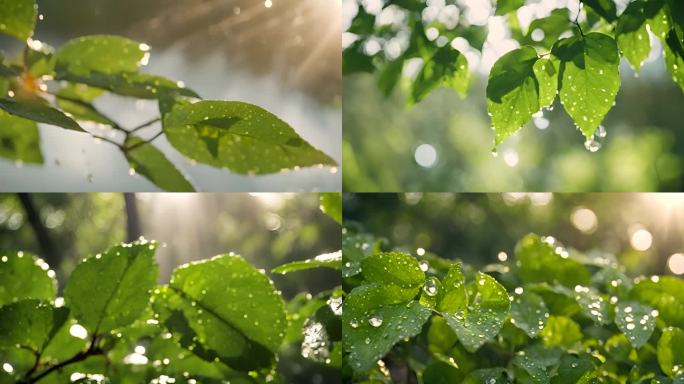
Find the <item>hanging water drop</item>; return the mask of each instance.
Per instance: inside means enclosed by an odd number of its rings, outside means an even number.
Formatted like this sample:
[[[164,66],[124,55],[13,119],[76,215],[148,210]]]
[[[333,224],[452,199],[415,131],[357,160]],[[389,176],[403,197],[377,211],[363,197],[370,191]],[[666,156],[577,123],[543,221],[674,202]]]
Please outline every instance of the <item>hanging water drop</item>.
[[[428,296],[433,297],[437,295],[438,291],[438,283],[436,278],[434,277],[430,277],[426,282],[423,288],[424,291]]]
[[[604,138],[607,136],[607,132],[604,126],[603,125],[599,125],[595,133],[596,137],[600,138]]]
[[[585,141],[584,145],[586,149],[590,152],[594,153],[598,151],[601,147],[601,143],[595,140],[593,134],[590,138]]]

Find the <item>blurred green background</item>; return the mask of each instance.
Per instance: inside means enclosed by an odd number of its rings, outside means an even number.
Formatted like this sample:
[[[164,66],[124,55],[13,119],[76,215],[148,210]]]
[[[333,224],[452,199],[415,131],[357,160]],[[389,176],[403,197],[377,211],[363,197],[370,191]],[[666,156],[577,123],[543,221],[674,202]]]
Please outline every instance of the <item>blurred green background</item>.
[[[357,194],[345,193],[343,202],[345,225],[387,239],[390,245],[415,255],[425,252],[452,259],[458,258],[479,267],[499,261],[499,252],[505,252],[509,261],[513,256],[516,242],[530,232],[554,237],[567,247],[588,253],[597,252],[614,254],[632,276],[654,274],[684,274],[684,194],[658,193],[606,193],[584,194],[518,193],[490,194],[414,193],[398,194]]]
[[[62,288],[70,272],[81,259],[102,251],[114,244],[143,236],[149,240],[156,240],[163,244],[156,253],[162,283],[167,282],[172,270],[180,264],[230,252],[240,254],[256,267],[265,269],[285,298],[289,299],[299,292],[310,292],[314,294],[341,284],[340,272],[324,269],[304,271],[288,276],[272,275],[268,272],[271,268],[289,261],[306,259],[321,254],[339,250],[341,242],[340,225],[319,210],[319,194],[310,193],[288,194],[229,194],[171,194],[152,193],[148,194],[0,194],[0,250],[21,250],[33,252],[43,258],[55,271]],[[299,348],[286,347],[281,355],[280,369],[292,383],[323,383],[339,381],[339,373],[304,359],[299,353]]]
[[[378,63],[398,54],[397,48],[412,30],[405,25],[408,13],[398,10],[394,3],[378,0],[343,0],[344,28],[355,31],[376,28],[370,36],[348,32],[343,34],[343,45],[348,48],[361,42],[362,52],[350,58],[349,67],[360,66],[372,55],[376,65],[375,73],[350,73],[343,77],[343,136],[344,190],[353,192],[376,191],[453,191],[476,192],[511,191],[548,191],[571,192],[598,191],[684,191],[684,94],[666,70],[659,41],[653,37],[651,54],[638,75],[623,59],[620,68],[622,84],[614,106],[603,121],[607,134],[599,151],[592,153],[584,148],[585,137],[577,130],[557,99],[553,109],[536,118],[498,148],[496,158],[492,154],[494,135],[486,108],[485,91],[489,69],[495,59],[519,45],[512,37],[504,16],[496,16],[488,1],[429,0],[422,16],[423,20],[433,13],[441,18],[448,8],[460,12],[458,28],[476,27],[488,36],[481,54],[468,35],[434,21],[428,24],[436,37],[440,28],[443,44],[465,45],[472,79],[467,97],[461,98],[454,89],[439,88],[416,105],[407,106],[412,78],[420,67],[420,63],[405,61],[402,78],[389,96],[385,97],[379,89]],[[543,7],[577,9],[578,1],[562,0],[552,2],[529,0],[517,11],[531,18],[530,9]],[[370,26],[361,29],[362,19],[353,19],[361,7],[371,14]],[[624,9],[627,1],[618,1],[619,8]],[[482,20],[474,21],[474,13]]]

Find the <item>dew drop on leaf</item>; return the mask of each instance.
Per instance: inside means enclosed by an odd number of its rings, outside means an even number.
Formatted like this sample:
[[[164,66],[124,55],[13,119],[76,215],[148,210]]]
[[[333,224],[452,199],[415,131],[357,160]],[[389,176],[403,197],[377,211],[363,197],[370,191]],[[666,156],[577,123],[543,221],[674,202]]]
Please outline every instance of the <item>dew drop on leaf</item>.
[[[436,278],[434,277],[430,277],[426,282],[424,286],[423,287],[424,292],[429,296],[432,297],[436,296],[438,292],[438,288]]]
[[[378,315],[373,315],[369,320],[369,324],[374,327],[379,327],[382,325],[383,321],[382,317]]]

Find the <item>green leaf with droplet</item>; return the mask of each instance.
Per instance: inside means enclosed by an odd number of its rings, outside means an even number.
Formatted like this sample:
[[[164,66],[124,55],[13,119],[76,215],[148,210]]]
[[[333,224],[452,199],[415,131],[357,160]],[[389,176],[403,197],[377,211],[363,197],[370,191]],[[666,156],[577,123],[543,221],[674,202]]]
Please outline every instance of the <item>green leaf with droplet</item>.
[[[461,271],[461,264],[456,264],[450,268],[441,283],[441,286],[438,292],[437,299],[438,304],[437,309],[443,312],[455,312],[466,308],[468,301],[465,282],[465,279]]]
[[[127,72],[136,72],[149,54],[149,47],[140,43],[120,36],[104,35],[93,35],[81,37],[71,40],[62,46],[56,53],[56,69],[58,73],[66,72],[78,76],[86,76],[93,72],[108,74],[113,74]]]
[[[534,338],[539,334],[546,324],[549,314],[549,312],[543,300],[539,295],[529,292],[522,292],[524,293],[514,295],[510,310],[511,322],[517,327],[522,330],[530,337]]]
[[[533,114],[540,110],[539,85],[533,68],[538,58],[535,48],[525,46],[507,53],[498,59],[491,69],[486,90],[487,98],[487,108],[492,120],[492,127],[495,132],[495,145],[499,144],[507,137],[513,134],[531,119]]]
[[[56,79],[103,89],[119,95],[145,99],[157,99],[165,95],[200,98],[193,90],[184,87],[183,84],[163,77],[144,73],[118,73],[110,74],[98,72],[91,72],[85,75],[79,75],[68,72],[57,73]]]
[[[668,376],[673,377],[684,373],[684,348],[681,347],[684,345],[684,330],[674,327],[670,327],[663,330],[662,335],[657,344],[657,359],[661,368]]]
[[[679,38],[674,28],[667,34],[664,44],[664,52],[665,64],[668,71],[672,76],[673,80],[679,85],[684,93],[684,45],[683,38]]]
[[[31,164],[42,164],[44,160],[40,146],[40,138],[38,128],[35,122],[11,115],[0,110],[0,156],[12,160],[17,160]]]
[[[174,335],[181,345],[210,362],[216,358],[235,369],[250,370],[270,365],[284,338],[287,325],[284,303],[269,278],[237,255],[221,255],[211,259],[180,266],[173,272],[168,288],[155,297],[155,310],[159,313],[161,320]]]
[[[69,310],[65,308],[56,308],[47,302],[31,299],[19,301],[0,307],[0,347],[10,347],[21,346],[21,348],[28,348],[38,353],[41,353],[52,337],[67,319]]]
[[[640,280],[634,287],[631,293],[632,298],[645,304],[649,305],[657,310],[659,318],[667,325],[679,327],[684,327],[684,281],[672,276],[662,276],[660,277]]]
[[[291,272],[323,267],[330,268],[337,270],[341,270],[342,258],[342,251],[337,251],[337,252],[322,254],[310,259],[302,261],[298,261],[287,263],[272,269],[272,273],[286,274]]]
[[[629,4],[623,13],[619,16],[616,31],[616,37],[618,46],[635,71],[639,71],[643,62],[648,56],[650,52],[650,43],[645,12],[646,2],[639,0]]]
[[[362,269],[361,264],[362,260],[371,255],[376,249],[376,240],[372,235],[366,234],[348,234],[344,233],[342,242],[343,262],[342,273],[343,277],[350,277],[359,274]]]
[[[529,234],[518,242],[516,246],[515,253],[516,258],[519,263],[518,273],[522,281],[526,283],[551,283],[556,282],[569,287],[573,287],[576,285],[587,285],[590,281],[591,276],[588,270],[580,263],[568,257],[562,248],[557,249],[558,245],[550,237],[542,238],[535,234]]]
[[[561,35],[571,29],[571,23],[569,15],[569,10],[566,8],[560,8],[552,11],[548,17],[536,19],[532,20],[527,30],[527,34],[521,43],[532,45],[540,45],[549,49],[558,40]],[[532,38],[532,34],[537,30],[544,32],[543,39],[540,41],[536,41]]]
[[[396,59],[387,63],[379,72],[377,81],[379,90],[387,97],[390,95],[401,78],[402,73],[404,66],[404,57],[400,57]]]
[[[407,254],[398,252],[389,252],[385,253],[378,253],[365,258],[362,262],[362,268],[364,279],[369,282],[375,282],[387,284],[393,284],[402,288],[413,288],[421,286],[424,282],[425,278],[425,273],[421,270],[417,259]]]
[[[558,374],[553,379],[553,384],[576,384],[582,382],[581,379],[589,372],[593,370],[595,366],[593,358],[588,355],[583,354],[577,355],[572,355],[568,354],[561,357],[560,363],[558,367]],[[593,381],[586,381],[586,383],[590,383]]]
[[[88,258],[79,263],[72,273],[64,290],[65,302],[72,311],[75,318],[91,333],[110,331],[130,324],[141,316],[148,303],[151,291],[157,281],[158,269],[154,257],[157,243],[140,240],[133,243],[116,245],[102,253]]]
[[[183,192],[194,192],[194,187],[189,183],[185,177],[166,157],[161,151],[151,144],[147,143],[137,136],[128,136],[124,144],[129,149],[124,152],[130,167],[156,185],[166,191]]]
[[[104,92],[103,90],[82,84],[69,84],[58,91],[56,97],[56,104],[65,112],[69,114],[77,120],[84,121],[88,121],[111,126],[116,126],[116,123],[111,120],[98,111],[91,103]]]
[[[7,34],[23,41],[32,36],[36,21],[37,13],[37,8],[34,0],[0,0],[0,32]]]
[[[542,330],[541,335],[544,345],[551,347],[556,346],[568,348],[572,348],[577,343],[582,340],[583,335],[578,324],[570,318],[562,316],[550,316],[544,329]]]
[[[434,90],[439,87],[446,87],[454,89],[463,96],[467,93],[469,78],[468,64],[464,54],[447,45],[438,49],[430,59],[426,60],[423,66],[413,82],[411,96],[409,103],[413,104],[421,101]]]
[[[584,135],[588,138],[592,136],[597,128],[611,108],[620,87],[619,64],[619,58],[616,41],[611,37],[597,32],[592,32],[582,36],[577,36],[559,40],[552,49],[552,54],[560,60],[560,99],[565,109],[575,122]]]
[[[348,354],[348,362],[354,370],[363,372],[372,368],[380,358],[387,354],[394,344],[408,337],[412,337],[421,332],[423,324],[427,321],[431,314],[430,310],[414,300],[407,304],[403,303],[383,306],[375,309],[370,315],[363,318],[359,318],[356,327],[349,325],[349,319],[345,319],[346,305],[343,314],[343,339],[344,347]],[[372,324],[371,318],[380,319]]]
[[[36,299],[48,301],[54,300],[57,290],[57,283],[55,279],[49,275],[47,263],[30,254],[22,252],[14,252],[0,251],[0,295],[0,306],[13,302],[26,299]]]
[[[644,8],[644,12],[647,19],[647,23],[653,33],[663,41],[666,37],[671,28],[671,24],[669,18],[669,11],[665,1],[647,1]]]
[[[474,352],[487,342],[494,338],[499,332],[509,312],[510,304],[508,295],[505,289],[491,276],[478,272],[475,280],[469,290],[468,306],[455,311],[442,313],[448,324],[455,332],[463,346],[470,352]]]
[[[21,102],[14,100],[0,98],[0,108],[13,115],[38,122],[78,131],[84,131],[74,120],[67,116],[62,112],[47,105],[36,102]]]
[[[620,302],[616,308],[615,322],[619,329],[628,339],[635,348],[640,348],[647,343],[655,328],[656,323],[655,316],[653,316],[653,308],[638,302]]]
[[[599,15],[608,21],[611,22],[615,21],[617,17],[616,14],[617,13],[616,6],[613,0],[581,0],[584,4],[588,6],[592,9]]]
[[[340,224],[342,224],[342,194],[338,192],[332,192],[328,193],[322,193],[320,197],[320,207],[321,211],[333,219]]]
[[[533,70],[539,86],[539,104],[541,108],[548,107],[552,105],[556,97],[558,88],[558,70],[559,64],[558,60],[553,57],[549,58],[541,58],[536,61],[533,66]]]
[[[580,308],[583,314],[599,324],[607,324],[611,323],[613,319],[611,307],[606,296],[600,293],[592,287],[584,287],[579,285],[574,288],[574,297]]]
[[[542,362],[527,355],[518,354],[512,359],[513,369],[516,375],[516,383],[525,384],[547,384],[550,382],[546,368]]]
[[[219,101],[201,101],[194,104],[178,104],[163,117],[163,129],[170,143],[180,152],[186,156],[199,162],[219,167],[224,167],[241,174],[265,174],[293,168],[337,164],[330,157],[313,147],[296,133],[288,124],[269,112],[257,106],[241,102]]]
[[[508,377],[504,368],[487,368],[476,370],[468,374],[462,384],[480,384],[484,383],[491,384],[509,384],[510,380]]]

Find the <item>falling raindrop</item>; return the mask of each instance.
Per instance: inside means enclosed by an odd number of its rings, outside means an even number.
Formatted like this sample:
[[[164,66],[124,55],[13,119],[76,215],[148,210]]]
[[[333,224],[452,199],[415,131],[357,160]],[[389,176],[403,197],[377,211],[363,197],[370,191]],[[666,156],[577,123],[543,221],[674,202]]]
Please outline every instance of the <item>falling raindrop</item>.
[[[601,147],[601,143],[595,140],[593,134],[590,138],[585,141],[584,145],[586,149],[590,152],[594,153],[598,151]]]

